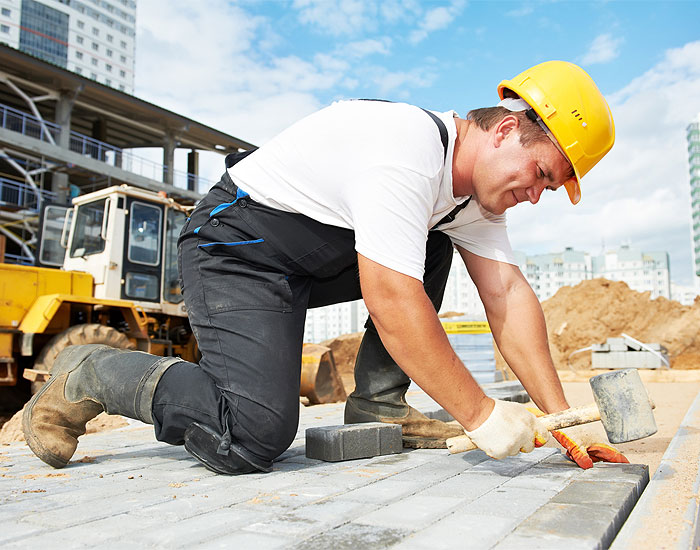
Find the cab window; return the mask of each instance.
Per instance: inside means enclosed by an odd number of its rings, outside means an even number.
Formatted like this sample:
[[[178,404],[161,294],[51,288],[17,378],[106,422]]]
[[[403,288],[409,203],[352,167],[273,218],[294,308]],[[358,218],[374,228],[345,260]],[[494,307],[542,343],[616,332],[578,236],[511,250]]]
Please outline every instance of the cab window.
[[[159,254],[162,217],[161,209],[144,203],[133,202],[130,209],[128,258],[130,262],[138,264],[157,266],[160,262]]]
[[[74,235],[69,257],[83,257],[103,252],[105,248],[105,241],[102,237],[102,228],[105,221],[105,207],[108,200],[106,198],[94,202],[82,205],[77,208]]]

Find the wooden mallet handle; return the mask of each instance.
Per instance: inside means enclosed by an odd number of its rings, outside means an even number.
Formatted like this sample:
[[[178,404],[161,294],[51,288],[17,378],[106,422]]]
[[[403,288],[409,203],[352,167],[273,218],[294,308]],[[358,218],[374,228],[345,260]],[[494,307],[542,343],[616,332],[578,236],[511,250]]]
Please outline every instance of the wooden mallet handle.
[[[593,403],[588,405],[572,408],[540,417],[541,420],[549,431],[561,429],[568,427],[594,422],[600,420],[600,413],[597,404]],[[446,443],[450,454],[454,454],[476,449],[476,445],[465,435],[447,439]]]

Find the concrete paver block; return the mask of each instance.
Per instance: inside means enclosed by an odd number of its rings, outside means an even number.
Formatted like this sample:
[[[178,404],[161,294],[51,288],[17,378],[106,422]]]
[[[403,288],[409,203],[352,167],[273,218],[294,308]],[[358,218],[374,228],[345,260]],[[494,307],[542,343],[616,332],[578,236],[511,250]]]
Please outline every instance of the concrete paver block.
[[[364,458],[403,452],[401,425],[373,423],[368,423],[310,428],[306,430],[306,457],[332,462]]]
[[[541,507],[524,521],[495,548],[499,550],[506,549],[517,549],[533,548],[524,544],[529,539],[558,542],[560,548],[569,547],[569,542],[584,545],[588,548],[607,548],[610,544],[622,521],[619,515],[619,510],[613,506],[606,506],[602,504],[598,506],[560,503],[549,502]]]
[[[354,520],[354,523],[368,525],[383,526],[387,528],[399,528],[408,531],[414,531],[425,527],[450,513],[463,502],[462,498],[431,496],[413,495],[366,514]]]
[[[411,532],[400,529],[364,525],[353,523],[348,523],[339,527],[312,537],[295,546],[293,550],[317,550],[321,549],[346,550],[353,550],[362,549],[371,550],[387,548],[400,541]]]

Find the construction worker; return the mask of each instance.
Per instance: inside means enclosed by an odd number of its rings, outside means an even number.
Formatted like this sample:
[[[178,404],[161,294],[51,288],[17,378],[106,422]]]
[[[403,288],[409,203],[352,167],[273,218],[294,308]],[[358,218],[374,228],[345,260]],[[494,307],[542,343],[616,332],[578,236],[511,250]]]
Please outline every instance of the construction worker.
[[[463,434],[461,427],[429,419],[406,404],[404,397],[411,378],[455,418],[478,447],[497,459],[531,449],[549,436],[537,418],[523,405],[487,398],[452,349],[437,316],[456,246],[480,294],[497,345],[537,406],[546,413],[569,408],[550,355],[541,305],[515,263],[506,232],[504,212],[522,201],[537,203],[543,191],[564,187],[572,203],[580,201],[580,179],[613,147],[614,127],[609,107],[589,75],[573,64],[551,60],[499,84],[500,105],[470,112],[464,120],[453,112],[435,113],[407,104],[362,100],[340,101],[298,122],[252,153],[227,156],[227,171],[193,212],[179,239],[181,282],[190,321],[202,354],[201,364],[96,346],[68,347],[56,360],[51,379],[26,407],[22,422],[27,442],[40,459],[57,468],[67,464],[88,421],[103,410],[153,423],[157,440],[180,445],[209,469],[226,475],[271,470],[273,461],[292,443],[298,427],[301,350],[307,308],[363,298],[370,313],[355,367],[356,390],[347,398],[345,423],[379,421],[401,424],[407,447],[442,447],[448,437]],[[571,455],[585,468],[592,459],[622,461],[622,455],[606,446],[589,447],[574,438],[559,435]]]

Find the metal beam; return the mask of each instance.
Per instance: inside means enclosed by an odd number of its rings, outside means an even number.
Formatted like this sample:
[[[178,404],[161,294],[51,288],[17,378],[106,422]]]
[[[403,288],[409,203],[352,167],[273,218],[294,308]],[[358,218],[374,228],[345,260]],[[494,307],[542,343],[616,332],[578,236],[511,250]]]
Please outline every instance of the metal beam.
[[[15,148],[19,148],[24,151],[42,156],[63,164],[73,165],[97,174],[110,178],[119,182],[151,190],[156,192],[163,191],[171,195],[197,200],[201,198],[201,194],[153,180],[97,160],[30,137],[25,136],[19,133],[0,128],[0,142]]]

